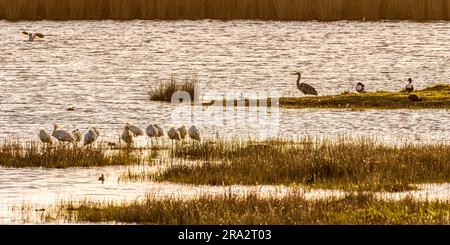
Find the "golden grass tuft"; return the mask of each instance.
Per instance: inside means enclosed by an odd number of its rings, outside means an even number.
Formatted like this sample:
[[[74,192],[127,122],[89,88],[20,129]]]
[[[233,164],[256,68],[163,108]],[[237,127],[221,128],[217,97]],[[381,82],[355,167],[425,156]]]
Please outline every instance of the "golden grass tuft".
[[[161,199],[148,197],[143,201],[137,201],[127,204],[102,203],[85,201],[80,203],[71,202],[60,204],[54,212],[47,212],[42,216],[44,221],[61,219],[71,222],[117,222],[122,223],[188,225],[211,224],[344,224],[450,224],[450,206],[448,202],[430,201],[426,202],[414,200],[410,197],[397,201],[379,200],[369,194],[351,194],[341,199],[333,198],[314,200],[305,199],[302,193],[294,193],[278,198],[274,197],[264,198],[254,194],[243,196],[228,194],[221,196],[212,196],[204,195],[194,199],[181,200],[177,199]]]
[[[126,150],[116,150],[108,152],[108,149],[100,147],[93,148],[91,147],[75,147],[71,146],[43,147],[42,145],[35,142],[27,142],[23,143],[16,141],[7,140],[7,141],[0,145],[0,166],[7,167],[14,167],[18,168],[25,167],[62,168],[77,167],[88,167],[114,165],[125,165],[138,164],[144,161],[143,157]]]
[[[178,91],[184,91],[190,94],[190,101],[194,100],[195,91],[195,87],[198,82],[196,76],[187,77],[180,79],[174,76],[172,76],[169,80],[163,81],[160,83],[158,87],[152,88],[148,91],[149,96],[151,100],[156,101],[160,101],[171,102],[173,94]]]

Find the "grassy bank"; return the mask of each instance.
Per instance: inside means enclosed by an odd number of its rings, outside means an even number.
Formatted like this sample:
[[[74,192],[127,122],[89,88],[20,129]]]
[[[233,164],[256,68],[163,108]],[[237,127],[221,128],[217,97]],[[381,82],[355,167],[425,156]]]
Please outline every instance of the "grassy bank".
[[[173,154],[180,158],[199,159],[203,164],[186,164],[169,166],[165,171],[147,176],[160,181],[166,181],[193,184],[224,185],[239,184],[251,185],[262,184],[302,184],[314,187],[339,188],[354,190],[381,191],[400,191],[414,189],[413,184],[435,182],[450,182],[450,145],[418,145],[386,146],[369,139],[363,139],[353,140],[340,139],[335,142],[325,141],[321,143],[295,142],[288,141],[244,142],[221,142],[213,144],[188,144],[177,146]],[[140,173],[134,173],[140,179],[144,179]],[[133,174],[128,173],[126,177],[133,179]]]
[[[0,19],[15,20],[39,20],[48,19],[52,20],[107,19],[123,20],[140,19],[218,19],[222,20],[235,19],[289,20],[318,20],[322,21],[343,20],[379,20],[383,19],[400,20],[450,20],[450,0],[0,0]]]
[[[189,93],[190,101],[194,100],[195,87],[198,81],[196,76],[191,76],[183,78],[178,78],[173,76],[168,80],[162,81],[157,87],[153,87],[149,89],[148,93],[150,100],[156,101],[160,101],[171,102],[172,96],[175,92],[179,91],[183,91]]]
[[[280,106],[286,108],[342,108],[365,109],[450,109],[450,85],[446,84],[440,84],[421,90],[416,91],[410,94],[415,94],[420,97],[424,101],[413,102],[408,99],[409,94],[404,92],[379,92],[357,93],[345,93],[338,95],[313,97],[283,98],[279,99]]]
[[[269,98],[265,101],[256,101],[245,99],[238,101],[237,100],[229,101],[224,100],[217,104],[216,101],[212,101],[203,103],[204,106],[209,106],[216,105],[223,106],[227,105],[242,106],[262,106],[275,106],[279,106],[283,108],[327,108],[366,109],[450,109],[450,85],[446,84],[438,84],[412,93],[407,93],[403,91],[397,92],[387,92],[383,91],[363,93],[344,93],[337,95],[298,97],[285,97],[279,98],[278,102],[274,102]],[[410,94],[414,94],[420,97],[423,101],[414,102],[409,100],[408,97]]]
[[[353,194],[341,199],[334,198],[314,200],[307,200],[300,194],[293,194],[280,198],[262,198],[252,194],[242,197],[229,194],[222,196],[202,196],[196,199],[185,200],[169,199],[156,199],[148,197],[142,202],[137,201],[130,204],[106,204],[89,202],[61,204],[57,211],[43,215],[44,220],[62,219],[74,222],[111,222],[149,224],[450,224],[450,205],[446,202],[421,202],[408,198],[398,201],[381,201],[369,195],[359,194]]]
[[[144,159],[138,155],[126,150],[117,150],[108,152],[108,149],[99,147],[100,148],[74,147],[70,146],[64,147],[43,148],[42,145],[34,142],[29,142],[23,143],[11,141],[6,141],[0,145],[0,166],[9,167],[14,167],[18,168],[23,167],[65,168],[72,167],[88,167],[114,165],[127,165],[143,163]]]

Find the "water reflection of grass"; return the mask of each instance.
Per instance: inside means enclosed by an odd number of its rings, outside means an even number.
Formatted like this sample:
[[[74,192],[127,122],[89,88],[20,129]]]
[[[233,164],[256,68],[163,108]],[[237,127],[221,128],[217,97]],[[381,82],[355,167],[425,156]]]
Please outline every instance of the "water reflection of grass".
[[[342,138],[335,141],[311,142],[305,140],[301,142],[274,140],[259,142],[245,142],[239,141],[193,144],[186,144],[177,146],[173,154],[179,158],[197,159],[202,164],[181,164],[168,166],[166,170],[152,175],[154,180],[194,184],[222,185],[239,184],[249,185],[262,184],[302,184],[314,187],[339,188],[354,190],[385,191],[397,191],[410,190],[416,188],[411,184],[437,182],[441,183],[450,181],[450,145],[417,145],[407,144],[399,146],[383,145],[369,138],[351,139]]]
[[[33,167],[56,168],[81,167],[106,166],[109,165],[128,165],[142,163],[145,159],[142,155],[125,149],[115,150],[110,150],[105,147],[75,147],[71,146],[47,147],[43,148],[42,145],[35,142],[31,142],[21,143],[17,141],[11,141],[9,140],[0,145],[0,166],[9,167]]]
[[[441,109],[450,109],[450,85],[441,84],[413,92],[415,94],[424,100],[423,101],[413,102],[408,99],[408,93],[402,92],[382,92],[354,93],[345,93],[338,95],[313,97],[285,98],[280,98],[279,102],[281,107],[292,108],[340,108],[363,109],[430,109],[434,108]]]
[[[56,219],[62,219],[73,222],[109,222],[155,224],[450,224],[450,206],[448,202],[421,202],[408,197],[399,201],[380,200],[369,194],[351,194],[341,198],[332,197],[324,199],[308,200],[300,193],[295,192],[283,197],[260,197],[254,193],[243,196],[228,194],[220,196],[212,196],[204,195],[194,199],[160,199],[149,197],[142,201],[136,201],[126,204],[107,203],[83,201],[79,203],[72,202],[60,204],[54,211],[48,211],[42,217],[44,221],[52,221]]]

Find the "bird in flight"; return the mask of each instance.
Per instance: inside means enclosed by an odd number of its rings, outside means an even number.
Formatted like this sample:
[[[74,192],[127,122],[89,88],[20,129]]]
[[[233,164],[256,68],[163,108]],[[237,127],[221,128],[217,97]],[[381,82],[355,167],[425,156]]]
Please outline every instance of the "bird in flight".
[[[25,35],[28,35],[29,39],[29,41],[33,41],[37,38],[44,38],[44,35],[40,33],[35,33],[35,34],[23,31],[22,33]]]

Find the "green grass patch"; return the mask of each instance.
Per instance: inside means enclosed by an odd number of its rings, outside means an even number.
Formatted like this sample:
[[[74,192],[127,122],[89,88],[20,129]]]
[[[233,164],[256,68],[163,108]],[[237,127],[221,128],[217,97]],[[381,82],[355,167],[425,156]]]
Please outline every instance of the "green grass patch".
[[[412,93],[403,92],[386,92],[382,91],[378,92],[356,93],[343,93],[339,95],[309,97],[285,97],[279,99],[280,106],[286,108],[339,108],[362,109],[450,109],[450,85],[446,84],[440,84],[425,89],[416,91]],[[409,100],[408,97],[411,94],[415,94],[420,97],[424,101],[414,102]]]
[[[174,157],[199,160],[202,164],[182,164],[172,165],[162,172],[150,175],[150,179],[190,184],[224,185],[241,184],[248,185],[271,184],[300,184],[323,188],[341,188],[349,190],[382,191],[399,191],[416,189],[414,184],[425,183],[441,183],[450,181],[450,145],[411,145],[393,146],[381,144],[372,139],[362,138],[358,140],[342,139],[334,141],[327,141],[312,143],[307,140],[299,142],[289,141],[264,141],[259,143],[238,141],[180,145],[176,147],[173,153]]]

